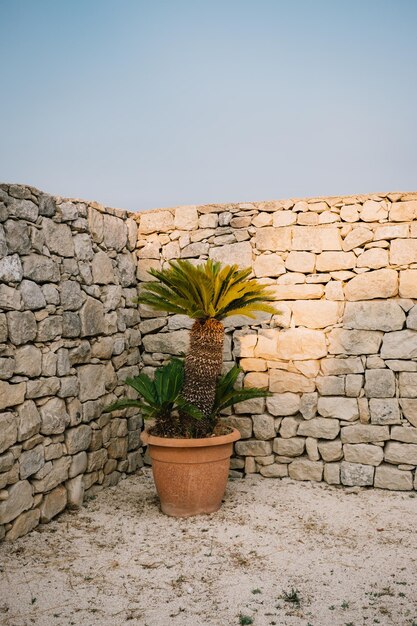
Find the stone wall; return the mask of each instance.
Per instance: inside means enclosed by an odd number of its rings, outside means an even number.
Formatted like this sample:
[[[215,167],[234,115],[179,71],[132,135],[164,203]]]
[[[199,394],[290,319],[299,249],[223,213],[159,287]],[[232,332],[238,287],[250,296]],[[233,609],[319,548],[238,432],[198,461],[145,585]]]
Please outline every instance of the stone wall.
[[[141,340],[137,307],[131,303],[137,292],[135,247],[137,235],[136,222],[123,211],[105,208],[95,203],[55,198],[28,187],[13,185],[0,185],[0,538],[13,539],[27,533],[39,523],[48,521],[67,506],[78,507],[85,495],[105,486],[116,484],[124,473],[134,471],[142,464],[139,440],[141,421],[134,413],[102,414],[102,409],[124,391],[123,380],[139,370]]]
[[[243,385],[269,388],[273,396],[238,405],[229,420],[241,430],[242,440],[235,445],[234,471],[259,472],[264,476],[323,481],[334,484],[405,490],[417,489],[417,194],[390,194],[227,205],[191,206],[139,214],[138,275],[141,281],[149,281],[148,268],[162,266],[170,259],[185,258],[195,262],[210,258],[253,268],[253,272],[263,283],[272,284],[281,315],[260,315],[255,323],[244,317],[226,320],[225,367],[235,359],[245,371]],[[180,316],[159,316],[142,306],[143,361],[148,372],[169,356],[186,350],[189,320]]]

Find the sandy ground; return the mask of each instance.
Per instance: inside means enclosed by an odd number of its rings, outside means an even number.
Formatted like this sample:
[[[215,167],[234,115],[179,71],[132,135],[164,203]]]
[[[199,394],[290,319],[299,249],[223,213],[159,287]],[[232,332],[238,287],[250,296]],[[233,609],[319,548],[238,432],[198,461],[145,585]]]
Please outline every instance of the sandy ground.
[[[146,470],[97,495],[77,512],[65,512],[55,520],[12,544],[7,542],[0,545],[0,623],[10,626],[107,626],[130,625],[153,626],[225,626],[242,624],[292,626],[357,626],[379,624],[387,626],[417,626],[417,499],[414,494],[369,490],[345,490],[320,484],[261,478],[256,476],[230,481],[222,509],[215,514],[180,520],[160,514],[150,471]]]

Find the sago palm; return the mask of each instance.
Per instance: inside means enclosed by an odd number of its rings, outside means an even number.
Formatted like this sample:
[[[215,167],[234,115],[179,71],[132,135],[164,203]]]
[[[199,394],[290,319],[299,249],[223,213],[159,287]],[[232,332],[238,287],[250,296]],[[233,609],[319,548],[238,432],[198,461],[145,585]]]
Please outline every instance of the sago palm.
[[[216,383],[222,367],[224,328],[221,320],[229,316],[242,314],[254,319],[256,311],[264,311],[272,314],[278,312],[268,302],[275,300],[266,287],[250,277],[251,269],[240,270],[237,265],[222,266],[219,262],[208,261],[196,266],[185,260],[170,261],[170,267],[163,270],[150,269],[150,273],[158,280],[144,284],[142,295],[137,299],[139,303],[149,305],[157,310],[186,315],[195,320],[190,333],[190,344],[185,363],[185,379],[182,395],[184,399],[199,408],[208,419],[213,407],[216,391]]]

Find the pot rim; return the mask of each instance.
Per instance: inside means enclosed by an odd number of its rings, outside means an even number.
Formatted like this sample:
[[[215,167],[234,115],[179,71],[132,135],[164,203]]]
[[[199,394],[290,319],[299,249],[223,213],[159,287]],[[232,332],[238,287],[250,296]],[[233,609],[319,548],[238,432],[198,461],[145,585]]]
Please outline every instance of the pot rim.
[[[207,447],[232,443],[240,439],[241,435],[239,431],[235,428],[233,428],[231,433],[228,434],[204,438],[172,438],[158,437],[150,434],[146,430],[141,433],[141,440],[144,445],[152,445],[164,447],[179,447],[177,448]]]

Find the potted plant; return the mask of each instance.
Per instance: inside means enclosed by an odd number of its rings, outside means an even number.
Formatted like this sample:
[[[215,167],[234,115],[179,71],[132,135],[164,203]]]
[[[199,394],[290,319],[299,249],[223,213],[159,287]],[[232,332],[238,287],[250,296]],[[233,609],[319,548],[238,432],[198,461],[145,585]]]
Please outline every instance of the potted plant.
[[[190,345],[184,360],[174,359],[156,371],[154,381],[144,374],[125,381],[139,393],[141,398],[120,400],[108,407],[108,411],[134,406],[139,407],[144,418],[154,418],[155,424],[142,435],[142,441],[149,446],[155,483],[163,513],[175,516],[186,516],[213,512],[219,508],[226,486],[233,443],[241,437],[238,431],[222,424],[219,419],[222,410],[243,400],[268,395],[266,389],[234,389],[240,370],[236,365],[222,377],[224,330],[221,320],[232,315],[243,314],[253,318],[256,311],[277,312],[269,303],[274,299],[265,286],[250,277],[251,269],[239,270],[236,265],[222,267],[220,263],[209,260],[197,266],[185,260],[170,261],[168,269],[149,271],[156,280],[145,284],[137,302],[149,305],[157,310],[188,315],[195,320],[190,332]]]

